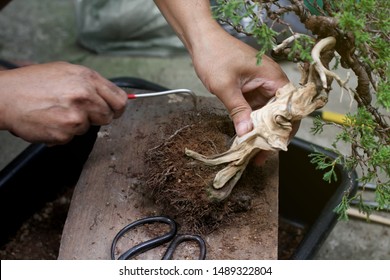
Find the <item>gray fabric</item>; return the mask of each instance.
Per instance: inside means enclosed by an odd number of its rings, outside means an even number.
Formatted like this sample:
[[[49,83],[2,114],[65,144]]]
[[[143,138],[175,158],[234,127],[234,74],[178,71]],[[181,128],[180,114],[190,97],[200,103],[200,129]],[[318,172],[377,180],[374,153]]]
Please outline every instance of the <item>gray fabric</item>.
[[[152,0],[75,0],[75,5],[79,43],[86,48],[97,53],[109,54],[128,55],[165,56],[177,53],[184,53],[185,49],[182,43],[168,24]]]

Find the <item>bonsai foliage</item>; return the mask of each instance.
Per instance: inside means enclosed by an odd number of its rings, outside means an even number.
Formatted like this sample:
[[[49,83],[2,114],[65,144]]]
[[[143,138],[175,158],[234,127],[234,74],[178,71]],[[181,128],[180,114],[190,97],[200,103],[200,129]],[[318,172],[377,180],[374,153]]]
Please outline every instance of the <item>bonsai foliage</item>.
[[[312,49],[322,39],[332,37],[337,41],[333,48],[325,51],[321,54],[321,64],[325,66],[324,75],[319,74],[323,88],[328,92],[332,91],[331,84],[334,79],[351,97],[351,101],[356,103],[358,109],[350,113],[350,108],[346,108],[344,123],[340,124],[324,121],[319,118],[314,119],[312,131],[316,134],[323,132],[324,126],[333,126],[340,130],[332,145],[334,151],[338,156],[333,161],[321,154],[312,154],[312,162],[320,169],[324,170],[324,181],[338,180],[334,168],[336,164],[342,164],[349,170],[361,170],[359,184],[363,187],[356,194],[346,193],[343,200],[335,210],[339,213],[341,218],[347,218],[346,212],[352,200],[359,201],[359,209],[363,212],[369,214],[376,209],[384,209],[390,205],[390,96],[389,73],[390,49],[389,43],[390,31],[389,13],[390,9],[390,0],[291,0],[287,1],[265,0],[254,1],[240,0],[218,0],[213,8],[215,17],[221,22],[230,25],[238,32],[255,38],[261,48],[258,54],[258,62],[261,63],[261,56],[267,53],[300,63],[302,69],[309,69],[315,62],[312,56]],[[357,78],[357,86],[352,89],[348,83],[348,79],[343,80],[331,71],[330,64],[345,68]],[[374,183],[376,187],[375,194],[376,206],[366,204],[363,199],[364,189],[367,183]],[[296,33],[287,19],[291,14],[307,27],[305,34]],[[349,143],[350,153],[344,154],[339,151],[340,143]]]

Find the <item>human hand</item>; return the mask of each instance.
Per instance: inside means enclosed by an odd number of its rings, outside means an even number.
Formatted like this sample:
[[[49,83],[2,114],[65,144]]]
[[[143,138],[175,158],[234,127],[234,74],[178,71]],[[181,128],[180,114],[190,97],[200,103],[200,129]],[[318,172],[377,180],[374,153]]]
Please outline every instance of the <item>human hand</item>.
[[[212,17],[209,0],[190,1],[172,0],[154,0],[157,5],[186,47],[192,58],[196,73],[208,90],[219,98],[228,110],[232,118],[237,135],[241,136],[251,131],[253,126],[250,116],[252,109],[258,109],[265,105],[274,95],[278,89],[288,83],[288,79],[281,69],[279,65],[267,56],[263,56],[261,65],[257,65],[256,50],[227,33]],[[265,160],[264,151],[256,158],[260,162]]]
[[[288,78],[282,70],[279,65],[267,56],[263,56],[261,64],[257,66],[256,59],[256,50],[248,45],[231,36],[225,32],[217,29],[213,32],[209,32],[203,39],[208,42],[199,43],[200,49],[194,48],[193,55],[193,60],[195,69],[199,77],[208,90],[219,98],[228,110],[233,121],[238,136],[242,136],[251,130],[253,127],[250,117],[252,110],[258,109],[264,106],[274,95],[276,90],[288,83]]]
[[[287,77],[279,65],[270,58],[264,55],[260,65],[257,64],[256,54],[257,50],[233,37],[220,29],[216,28],[214,31],[210,31],[205,35],[203,43],[199,43],[200,49],[193,48],[192,55],[195,69],[199,77],[208,90],[219,98],[228,110],[233,122],[237,135],[241,136],[249,132],[253,129],[252,121],[250,116],[251,112],[264,106],[275,94],[277,90],[289,82]],[[268,156],[266,151],[261,151],[255,160],[258,165],[262,165]],[[299,126],[299,122],[293,124],[293,130],[291,137],[295,134]]]
[[[75,135],[84,134],[91,125],[106,125],[119,116],[124,112],[127,99],[126,93],[94,71],[85,67],[62,62],[51,63],[22,67],[17,69],[0,72],[0,129],[5,129],[29,142],[41,142],[51,145],[68,143]]]

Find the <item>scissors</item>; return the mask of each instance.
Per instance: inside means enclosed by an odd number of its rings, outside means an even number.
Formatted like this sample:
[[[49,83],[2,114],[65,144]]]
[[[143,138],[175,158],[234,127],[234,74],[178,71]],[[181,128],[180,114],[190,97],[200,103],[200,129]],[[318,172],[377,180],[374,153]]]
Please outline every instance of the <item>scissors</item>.
[[[170,227],[168,232],[162,235],[149,240],[143,242],[133,247],[126,251],[118,257],[118,260],[127,260],[132,258],[137,255],[169,242],[171,242],[166,250],[162,260],[168,260],[172,259],[172,257],[178,245],[186,241],[195,241],[198,245],[200,250],[199,255],[199,260],[204,260],[206,257],[206,245],[204,240],[199,235],[181,234],[177,234],[177,225],[175,221],[167,217],[163,216],[152,216],[154,217],[149,217],[138,220],[126,226],[118,232],[113,241],[111,247],[111,259],[115,261],[115,251],[116,245],[119,239],[124,236],[124,234],[133,229],[139,226],[154,223],[161,223],[166,224]]]

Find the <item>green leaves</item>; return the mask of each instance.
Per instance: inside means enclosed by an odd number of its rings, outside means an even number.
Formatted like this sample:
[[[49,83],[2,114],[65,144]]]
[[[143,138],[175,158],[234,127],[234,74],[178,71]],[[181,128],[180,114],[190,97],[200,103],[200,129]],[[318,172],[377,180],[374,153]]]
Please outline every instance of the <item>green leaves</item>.
[[[376,188],[376,190],[375,195],[376,193],[375,199],[378,204],[378,209],[381,210],[385,209],[389,209],[390,205],[390,181],[386,181],[388,182],[378,184]]]
[[[376,71],[380,75],[382,79],[388,82],[388,70],[390,58],[389,38],[390,28],[389,9],[390,11],[390,1],[378,0],[362,0],[358,1],[354,0],[343,0],[341,1],[335,1],[335,5],[339,8],[341,12],[337,14],[339,25],[345,33],[352,33],[355,39],[355,44],[361,59]]]
[[[295,40],[292,44],[290,52],[288,55],[288,59],[291,60],[296,60],[296,58],[300,58],[297,60],[311,62],[312,60],[311,55],[311,51],[314,45],[314,41],[311,37],[307,36],[301,36]]]
[[[382,81],[378,83],[377,100],[378,104],[382,106],[388,111],[390,110],[390,84],[387,82]]]
[[[248,15],[245,8],[245,1],[239,0],[229,0],[231,1],[218,0],[217,5],[212,7],[213,14],[216,19],[224,21],[229,22],[233,25],[238,26],[236,25],[241,25],[241,20],[246,17],[248,16]]]
[[[390,172],[390,146],[386,145],[379,145],[377,148],[372,150],[372,153],[370,158],[369,159],[369,164],[379,170],[385,173],[389,174]]]
[[[325,124],[320,116],[316,116],[313,120],[313,127],[311,129],[311,133],[314,135],[319,134],[323,132],[324,126]]]
[[[325,172],[323,176],[323,180],[329,183],[333,181],[337,181],[337,175],[335,171],[335,167],[340,159],[336,158],[335,160],[331,160],[327,155],[320,153],[316,152],[309,155],[310,159],[311,158],[310,162],[316,165],[316,169],[322,170],[326,171]]]
[[[261,8],[261,4],[254,2],[249,3],[249,1],[239,0],[218,0],[217,5],[212,8],[214,17],[221,22],[231,25],[238,32],[240,32],[248,36],[252,36],[261,47],[261,49],[257,55],[257,63],[260,64],[262,56],[267,52],[273,49],[275,45],[275,39],[279,33],[268,27],[259,16],[258,12]]]
[[[348,216],[347,211],[349,207],[350,203],[350,201],[347,196],[343,196],[341,203],[333,210],[339,215],[339,220],[348,220]]]
[[[249,33],[253,35],[257,42],[262,48],[263,52],[266,52],[273,49],[275,45],[275,38],[278,34],[278,33],[270,28],[265,24],[258,25],[252,24],[248,26],[247,31]]]

